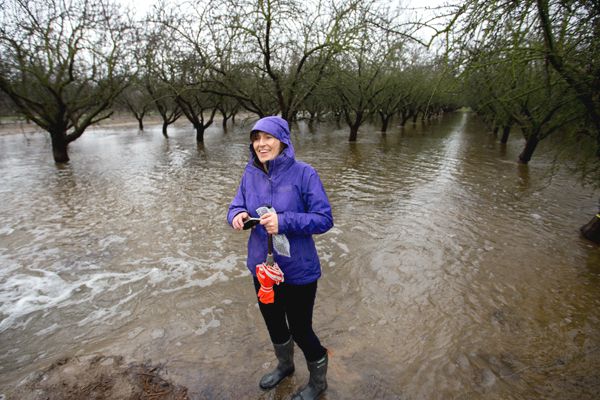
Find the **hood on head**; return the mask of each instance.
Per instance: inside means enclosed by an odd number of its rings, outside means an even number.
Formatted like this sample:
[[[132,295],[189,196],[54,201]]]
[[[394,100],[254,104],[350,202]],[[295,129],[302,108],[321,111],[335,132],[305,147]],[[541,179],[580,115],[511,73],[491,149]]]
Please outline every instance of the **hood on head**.
[[[294,156],[294,151],[290,136],[289,124],[286,120],[278,116],[269,116],[260,119],[256,122],[251,131],[251,132],[260,131],[270,134],[282,142],[285,146],[284,153],[293,158]],[[251,144],[250,144],[251,153],[255,153]]]

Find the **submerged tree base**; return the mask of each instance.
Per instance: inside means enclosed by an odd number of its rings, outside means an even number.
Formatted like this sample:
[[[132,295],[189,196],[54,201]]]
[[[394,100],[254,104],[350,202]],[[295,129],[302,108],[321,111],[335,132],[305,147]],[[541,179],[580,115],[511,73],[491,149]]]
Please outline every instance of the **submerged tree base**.
[[[600,214],[597,214],[586,224],[581,227],[580,230],[582,234],[585,238],[594,242],[600,244]]]

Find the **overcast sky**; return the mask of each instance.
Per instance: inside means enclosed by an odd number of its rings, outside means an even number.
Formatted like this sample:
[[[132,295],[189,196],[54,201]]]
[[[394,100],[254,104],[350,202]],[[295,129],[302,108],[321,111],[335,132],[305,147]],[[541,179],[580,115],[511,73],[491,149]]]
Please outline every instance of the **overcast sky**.
[[[391,4],[402,4],[408,8],[413,8],[410,17],[412,21],[416,18],[423,20],[428,15],[430,16],[434,14],[426,9],[432,9],[440,6],[444,4],[448,4],[450,0],[389,0]],[[159,0],[116,0],[119,2],[135,10],[136,18],[143,18],[152,8],[152,6]],[[433,32],[430,30],[422,30],[420,34],[417,34],[421,39],[426,41]],[[186,0],[165,0],[169,4],[175,4],[179,2],[183,2]],[[454,1],[452,3],[456,4],[458,2]]]
[[[121,3],[135,10],[138,17],[144,16],[146,12],[150,10],[152,5],[154,2],[146,0],[117,0]]]
[[[136,14],[139,16],[144,16],[147,11],[151,10],[152,6],[157,1],[147,0],[117,0],[121,3],[129,6],[136,10]],[[425,7],[429,7],[432,8],[443,4],[448,2],[448,0],[402,0],[402,3],[409,7],[413,7],[417,9],[421,9],[425,13]],[[391,3],[399,3],[399,1],[397,0],[396,1],[392,0]],[[176,3],[176,1],[166,1],[169,3]]]

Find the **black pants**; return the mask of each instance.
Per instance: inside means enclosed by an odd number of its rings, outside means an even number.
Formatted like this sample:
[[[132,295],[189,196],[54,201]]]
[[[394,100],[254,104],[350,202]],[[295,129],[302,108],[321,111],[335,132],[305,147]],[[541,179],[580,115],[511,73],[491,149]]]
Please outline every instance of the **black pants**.
[[[282,344],[287,342],[291,336],[301,349],[307,361],[312,362],[321,359],[326,352],[312,328],[312,317],[317,288],[317,281],[304,285],[292,285],[284,283],[274,286],[275,300],[273,304],[265,304],[258,302],[261,313],[265,321],[271,340],[275,344]],[[257,293],[260,288],[258,280],[254,277],[254,285]]]

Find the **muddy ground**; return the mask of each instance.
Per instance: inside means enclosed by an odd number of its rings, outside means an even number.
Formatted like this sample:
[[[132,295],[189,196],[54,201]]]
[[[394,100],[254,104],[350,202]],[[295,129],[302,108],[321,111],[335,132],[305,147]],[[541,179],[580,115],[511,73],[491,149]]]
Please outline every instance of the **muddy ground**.
[[[116,356],[89,356],[63,359],[53,364],[45,370],[34,373],[9,392],[0,397],[9,400],[78,400],[82,399],[95,400],[189,400],[187,388],[173,384],[163,377],[166,371],[164,366],[132,363],[126,363],[122,357]]]

